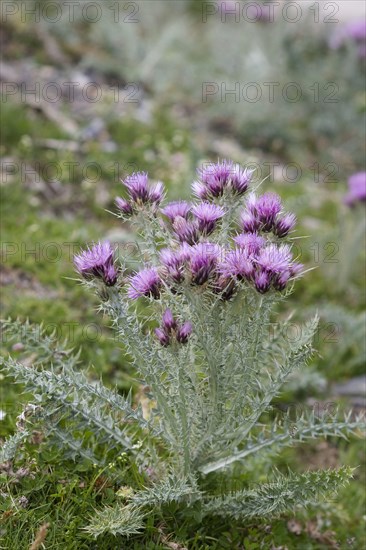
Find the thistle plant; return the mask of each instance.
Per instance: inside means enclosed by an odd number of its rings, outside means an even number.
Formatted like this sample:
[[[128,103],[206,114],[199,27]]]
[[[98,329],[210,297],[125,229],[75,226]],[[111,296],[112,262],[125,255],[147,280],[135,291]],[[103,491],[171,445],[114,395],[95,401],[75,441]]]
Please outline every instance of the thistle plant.
[[[285,212],[279,196],[273,193],[258,194],[251,187],[251,172],[228,160],[202,167],[192,187],[192,201],[165,203],[164,188],[160,182],[151,185],[147,173],[134,173],[123,181],[125,196],[116,198],[117,217],[136,226],[142,242],[141,259],[138,271],[130,273],[109,242],[98,243],[79,253],[73,261],[83,283],[97,294],[101,301],[100,309],[111,317],[117,338],[132,359],[137,378],[148,397],[149,407],[133,403],[132,395],[124,397],[100,383],[92,383],[76,364],[79,358],[47,336],[36,339],[31,325],[24,332],[23,345],[32,352],[33,364],[30,368],[11,358],[5,362],[7,372],[34,394],[35,406],[26,418],[28,423],[40,424],[52,443],[64,449],[74,458],[80,457],[96,463],[127,456],[139,473],[141,484],[126,491],[126,504],[99,511],[86,529],[96,536],[106,531],[130,536],[143,529],[145,516],[155,510],[163,514],[173,504],[175,513],[184,514],[191,508],[202,518],[207,515],[244,518],[277,514],[315,501],[329,491],[335,491],[351,477],[352,470],[343,466],[337,470],[282,474],[274,468],[272,459],[281,449],[313,438],[354,434],[364,427],[363,422],[349,413],[342,419],[334,413],[275,416],[272,403],[291,374],[305,367],[313,354],[312,339],[317,327],[317,318],[304,324],[298,341],[289,343],[286,339],[286,320],[274,338],[269,330],[277,304],[285,299],[305,269],[292,254],[291,245],[296,220],[294,214]],[[24,428],[4,444],[3,458],[10,459],[31,430]],[[10,335],[18,335],[21,325],[7,322],[3,325]]]

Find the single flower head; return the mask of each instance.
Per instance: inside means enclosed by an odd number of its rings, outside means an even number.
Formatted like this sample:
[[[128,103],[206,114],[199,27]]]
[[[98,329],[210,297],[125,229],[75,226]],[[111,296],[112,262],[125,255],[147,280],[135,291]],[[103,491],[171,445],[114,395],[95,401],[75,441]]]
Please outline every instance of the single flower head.
[[[239,248],[242,248],[247,251],[250,255],[254,255],[258,254],[260,250],[264,245],[266,243],[266,239],[256,233],[252,233],[248,232],[249,233],[243,233],[238,235],[234,237],[234,241]]]
[[[218,197],[222,195],[229,181],[233,168],[233,162],[225,160],[217,163],[210,163],[198,170],[199,179],[206,191],[206,197],[202,197],[200,198]],[[194,187],[197,193],[197,186]]]
[[[207,235],[213,232],[215,228],[217,222],[220,218],[224,216],[225,212],[221,207],[211,203],[207,202],[203,202],[191,208],[193,215],[197,218],[198,222],[198,227],[199,231]]]
[[[238,248],[230,251],[227,253],[223,261],[218,265],[218,271],[226,278],[236,278],[240,280],[245,279],[243,278],[250,279],[254,272],[254,267],[249,254],[246,250],[242,248]]]
[[[132,206],[130,202],[120,197],[117,197],[115,201],[117,207],[124,215],[128,216],[132,215],[133,211],[133,210]]]
[[[262,249],[259,254],[256,261],[257,263],[264,272],[271,274],[280,274],[290,268],[292,259],[291,248],[287,245],[282,245],[278,246],[272,243]]]
[[[74,256],[74,263],[77,270],[84,278],[89,279],[93,277],[102,279],[107,286],[112,286],[116,284],[118,275],[118,272],[114,264],[113,250],[109,242],[99,243],[79,254]]]
[[[358,202],[362,202],[366,201],[366,172],[360,172],[352,175],[348,180],[349,191],[345,198],[345,203],[350,206],[354,205]]]
[[[160,204],[164,196],[164,189],[163,184],[159,182],[152,186],[149,185],[148,174],[145,172],[135,172],[126,178],[123,182],[132,201],[138,204],[153,204],[155,205]]]
[[[122,182],[127,189],[128,193],[133,201],[136,202],[146,203],[148,201],[149,195],[148,174],[145,172],[136,172],[126,177],[126,179]]]
[[[250,211],[243,211],[240,216],[240,223],[242,228],[244,232],[255,233],[260,230],[261,226],[261,223],[258,218],[256,214]]]
[[[192,247],[189,266],[193,283],[200,285],[204,284],[210,277],[213,273],[219,260],[221,254],[221,250],[219,246],[212,243],[200,243]]]
[[[283,216],[276,219],[273,230],[274,234],[281,238],[287,236],[291,230],[295,227],[296,223],[296,216],[292,213],[288,213]]]
[[[148,193],[148,199],[150,203],[155,204],[160,204],[164,197],[164,186],[162,182],[157,182],[157,183],[151,186]]]
[[[176,217],[173,223],[173,229],[176,236],[181,243],[186,243],[190,245],[194,244],[198,241],[199,237],[199,233],[197,225],[193,221],[185,219],[181,217]]]
[[[179,327],[176,333],[176,338],[179,343],[183,344],[187,343],[190,336],[192,332],[192,324],[188,321]]]
[[[162,320],[162,329],[168,334],[175,330],[177,326],[177,324],[170,309],[166,309],[163,315]]]
[[[154,331],[157,338],[162,346],[166,347],[167,346],[170,344],[170,336],[165,331],[160,328],[156,328]]]
[[[233,166],[230,179],[231,181],[231,187],[234,193],[241,195],[245,193],[248,189],[251,178],[253,172],[247,169],[243,169],[239,164]]]
[[[264,271],[258,271],[255,275],[254,277],[254,281],[255,287],[257,291],[263,294],[269,291],[270,290],[271,282],[271,277],[268,272]]]
[[[191,209],[191,205],[185,201],[175,201],[168,204],[160,211],[173,223],[176,218],[179,217],[186,219],[188,218],[188,215]]]
[[[130,278],[130,285],[128,289],[128,297],[132,299],[136,299],[143,296],[150,296],[156,299],[160,297],[160,290],[162,282],[160,276],[155,268],[147,268],[142,270]]]
[[[258,218],[261,223],[263,231],[270,231],[273,229],[275,221],[277,216],[281,210],[282,206],[280,197],[274,193],[266,193],[257,198],[256,209]]]

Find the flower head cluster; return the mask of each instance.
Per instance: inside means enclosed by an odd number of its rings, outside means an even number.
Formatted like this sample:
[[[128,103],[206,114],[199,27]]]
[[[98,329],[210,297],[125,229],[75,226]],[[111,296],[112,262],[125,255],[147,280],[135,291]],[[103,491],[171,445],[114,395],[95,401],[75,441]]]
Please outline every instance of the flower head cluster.
[[[116,204],[121,213],[128,216],[133,214],[138,206],[146,205],[158,206],[161,202],[164,196],[164,189],[163,184],[159,182],[153,185],[149,184],[148,174],[145,172],[136,172],[129,176],[122,182],[127,191],[128,196],[128,200],[118,197],[116,199]]]
[[[257,197],[253,194],[248,197],[246,208],[241,215],[241,224],[244,232],[254,233],[262,231],[265,232],[272,232],[277,236],[281,238],[287,236],[289,232],[293,229],[296,223],[296,217],[291,213],[280,215],[282,208],[282,204],[279,196],[274,193],[266,193],[261,196]]]
[[[242,169],[240,165],[225,160],[214,164],[209,164],[198,170],[199,179],[195,181],[192,187],[193,193],[202,200],[212,200],[223,195],[226,190],[234,194],[241,195],[247,191],[250,181],[252,172],[246,169]]]
[[[290,213],[283,213],[280,197],[272,192],[257,196],[252,193],[245,197],[245,207],[240,216],[241,232],[235,235],[227,235],[227,229],[233,221],[226,204],[227,192],[235,196],[238,206],[249,185],[250,173],[234,163],[224,160],[199,170],[200,180],[194,184],[194,191],[200,198],[201,202],[174,201],[163,206],[160,211],[166,232],[165,247],[157,251],[158,265],[146,266],[128,278],[127,297],[133,301],[143,296],[158,300],[165,291],[182,292],[184,286],[202,287],[220,295],[224,299],[229,299],[243,284],[252,286],[260,293],[284,290],[291,279],[300,274],[302,266],[293,259],[290,245],[279,242],[295,227],[296,217]],[[103,279],[106,284],[116,284],[117,272],[114,264],[112,251],[109,244],[99,244],[75,258],[75,266],[84,277],[96,276]],[[135,173],[124,181],[130,200],[120,199],[120,208],[126,212],[134,212],[137,205],[154,204],[158,205],[162,199],[162,186],[149,187],[146,173]],[[161,342],[167,344],[174,329],[177,341],[183,340],[188,325],[181,325],[182,333],[178,331],[168,311],[163,320],[163,324],[156,333]],[[351,180],[352,198],[364,196],[359,188],[362,175],[358,174]],[[224,223],[225,237],[218,232],[219,222],[228,215],[228,222]],[[219,205],[214,200],[223,197]]]
[[[183,344],[187,343],[190,336],[192,332],[192,325],[189,321],[185,322],[181,325],[175,320],[172,313],[170,309],[166,309],[164,313],[162,318],[162,322],[160,327],[155,329],[155,334],[159,341],[161,345],[165,347],[172,343],[174,339],[179,343]]]
[[[89,279],[95,277],[101,279],[108,286],[112,286],[116,284],[118,276],[118,272],[114,262],[114,255],[113,250],[109,242],[100,242],[82,252],[74,257],[74,263],[77,270],[84,278]]]
[[[346,204],[350,206],[354,206],[358,202],[366,202],[366,172],[360,172],[354,174],[348,179],[348,183],[349,191],[344,200]]]

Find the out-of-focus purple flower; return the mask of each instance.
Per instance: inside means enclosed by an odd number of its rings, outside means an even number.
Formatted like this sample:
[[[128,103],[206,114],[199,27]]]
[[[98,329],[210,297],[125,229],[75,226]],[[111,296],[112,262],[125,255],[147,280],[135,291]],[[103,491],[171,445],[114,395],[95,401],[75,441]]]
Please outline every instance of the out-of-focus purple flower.
[[[160,276],[155,268],[146,268],[135,274],[134,276],[130,277],[130,285],[128,289],[128,297],[132,299],[136,299],[143,296],[150,296],[156,299],[160,297],[160,290],[162,282]]]
[[[217,222],[220,218],[224,216],[225,212],[222,208],[214,204],[207,202],[203,202],[191,208],[193,215],[197,218],[199,231],[207,235],[213,232],[215,228]]]
[[[162,326],[164,331],[169,334],[171,331],[176,329],[177,325],[177,324],[170,309],[166,309],[163,315],[162,320]]]
[[[256,290],[261,293],[265,293],[269,291],[271,284],[271,277],[267,272],[263,271],[260,271],[255,274],[254,278],[254,282]]]
[[[276,217],[281,210],[282,206],[280,197],[274,193],[266,193],[258,197],[256,205],[257,214],[258,218],[262,225],[262,231],[272,231]]]
[[[149,185],[148,174],[145,172],[135,172],[126,178],[123,182],[132,201],[138,204],[146,204],[146,203],[158,205],[162,200],[164,196],[164,189],[163,184],[159,182],[152,186]]]
[[[80,254],[74,256],[74,263],[77,270],[84,278],[88,279],[95,277],[102,279],[107,286],[112,286],[116,284],[118,275],[118,272],[114,264],[113,250],[109,242],[99,243],[84,251]]]
[[[246,232],[253,233],[257,232],[261,228],[261,224],[257,216],[253,213],[249,211],[244,211],[241,213],[240,220],[242,229]]]
[[[226,278],[236,278],[239,280],[245,279],[250,279],[254,272],[254,267],[249,254],[244,248],[238,248],[240,249],[235,249],[228,252],[223,260],[218,267],[218,271]]]
[[[192,324],[188,321],[187,321],[177,329],[176,336],[177,341],[182,344],[183,344],[187,343],[190,336],[192,332]]]
[[[170,336],[165,331],[160,328],[155,328],[154,330],[155,334],[159,341],[161,345],[165,347],[169,345],[170,343]]]
[[[240,195],[244,194],[247,191],[251,178],[253,172],[247,169],[243,169],[239,164],[233,166],[232,172],[230,177],[231,187],[234,192]]]
[[[296,216],[292,213],[288,213],[283,216],[276,219],[273,230],[274,234],[281,238],[287,236],[290,231],[295,227],[296,223]]]
[[[356,44],[359,58],[364,58],[366,55],[366,19],[362,19],[358,20],[349,22],[339,29],[334,32],[329,41],[330,48],[334,49],[338,49],[344,45],[348,41],[352,41]]]
[[[175,234],[181,243],[186,243],[190,245],[194,244],[198,241],[199,237],[199,233],[197,225],[193,221],[189,220],[185,220],[185,219],[181,217],[176,217],[173,223],[173,227]]]
[[[169,220],[173,223],[177,217],[181,217],[187,219],[189,213],[191,209],[191,205],[185,201],[175,201],[167,204],[161,211]]]
[[[215,269],[221,254],[221,249],[219,246],[212,243],[199,243],[199,244],[192,246],[192,250],[190,258],[190,263],[189,265],[193,283],[200,285],[204,284],[211,276]]]
[[[266,242],[265,238],[255,233],[246,233],[240,234],[234,237],[234,241],[239,248],[242,248],[247,251],[251,255],[256,255]]]
[[[344,200],[347,205],[352,206],[358,202],[362,202],[366,201],[366,172],[360,172],[352,175],[348,180],[349,191]]]
[[[267,273],[272,274],[278,274],[282,273],[290,268],[291,264],[292,257],[291,250],[290,246],[286,245],[282,245],[278,246],[272,243],[267,246],[261,249],[259,253],[256,261],[259,266]]]
[[[127,216],[132,215],[133,211],[132,204],[131,206],[130,202],[120,197],[117,197],[115,201],[117,207],[121,212]]]

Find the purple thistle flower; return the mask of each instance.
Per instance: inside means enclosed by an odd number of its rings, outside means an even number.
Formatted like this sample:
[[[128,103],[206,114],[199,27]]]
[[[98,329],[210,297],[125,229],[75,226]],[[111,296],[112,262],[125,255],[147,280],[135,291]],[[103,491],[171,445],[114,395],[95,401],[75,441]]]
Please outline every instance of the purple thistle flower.
[[[136,203],[157,205],[161,202],[164,196],[164,189],[163,184],[159,182],[152,186],[149,186],[148,175],[146,172],[135,172],[126,178],[123,182],[132,201]]]
[[[215,163],[211,163],[198,170],[198,174],[201,181],[207,191],[206,192],[208,196],[217,197],[221,196],[230,179],[230,176],[233,170],[233,162],[224,160],[221,162]],[[195,191],[197,194],[197,186],[195,186]]]
[[[189,220],[185,220],[185,219],[181,217],[176,217],[173,223],[173,227],[175,234],[181,243],[186,243],[192,245],[196,243],[199,238],[199,234],[197,225],[193,222]]]
[[[195,181],[192,185],[192,193],[197,197],[203,200],[207,200],[209,198],[209,194],[207,189],[205,185],[199,181]]]
[[[288,245],[284,245],[278,246],[272,243],[266,247],[261,250],[256,261],[263,271],[270,274],[280,274],[289,269],[291,265],[292,256],[291,249]]]
[[[352,175],[348,180],[349,192],[346,196],[344,200],[347,205],[352,206],[358,202],[362,202],[366,201],[366,172],[360,172]]]
[[[187,343],[190,336],[192,332],[192,324],[188,321],[183,324],[183,325],[179,327],[176,333],[176,338],[179,343],[183,344]]]
[[[267,272],[263,271],[260,271],[255,274],[254,278],[254,282],[256,290],[262,294],[268,292],[270,288],[271,284],[271,277]]]
[[[160,328],[155,328],[154,330],[155,334],[159,341],[161,345],[165,347],[169,345],[170,343],[170,337],[165,331]]]
[[[226,278],[237,278],[241,280],[245,278],[250,279],[254,272],[254,267],[248,252],[244,249],[238,248],[240,249],[235,249],[228,252],[223,261],[218,268],[219,272]]]
[[[244,211],[241,213],[240,220],[242,229],[246,232],[252,233],[256,233],[261,228],[261,224],[257,216],[253,213],[249,211]]]
[[[292,263],[290,266],[290,274],[292,278],[301,276],[302,275],[302,271],[304,267],[304,265],[300,263]]]
[[[231,176],[231,187],[234,192],[240,195],[244,194],[247,191],[251,177],[253,172],[246,169],[242,169],[240,165],[236,164],[233,168]]]
[[[207,235],[213,232],[215,228],[217,222],[220,218],[224,216],[225,212],[220,206],[217,206],[208,202],[202,202],[192,208],[192,212],[194,216],[198,219],[198,230]]]
[[[128,291],[128,297],[132,299],[136,299],[143,296],[150,296],[156,299],[158,299],[160,295],[160,289],[162,282],[160,276],[155,268],[146,268],[135,274],[134,276],[130,277],[130,285]]]
[[[189,213],[191,208],[191,206],[188,202],[184,201],[175,201],[167,204],[161,211],[169,220],[173,223],[177,217],[181,217],[187,219]]]
[[[163,315],[162,320],[162,330],[166,333],[168,334],[175,330],[177,326],[177,324],[170,309],[166,309],[166,310]]]
[[[239,248],[242,248],[247,251],[251,255],[257,255],[266,242],[265,238],[264,238],[256,233],[252,233],[248,232],[248,233],[239,234],[233,239],[236,244]]]
[[[262,225],[262,231],[271,231],[274,225],[276,217],[281,210],[282,206],[280,197],[274,193],[266,193],[258,197],[256,204],[256,209],[258,218]]]
[[[128,215],[126,216],[132,215],[133,211],[132,205],[126,200],[120,197],[118,197],[115,199],[115,203],[117,207],[123,214]]]
[[[285,289],[287,284],[291,277],[291,273],[290,270],[286,270],[281,273],[273,278],[273,286],[276,290],[281,291]]]
[[[145,172],[136,172],[131,175],[127,177],[123,182],[131,198],[135,202],[140,202],[145,203],[148,201],[149,197],[148,174]]]
[[[287,213],[282,217],[278,218],[275,222],[273,230],[274,234],[281,238],[287,236],[290,231],[295,227],[296,223],[296,216],[292,213]]]
[[[79,254],[74,256],[74,263],[77,270],[84,278],[89,279],[95,277],[102,279],[107,286],[113,286],[117,283],[118,272],[114,264],[113,250],[109,242],[99,243]]]
[[[220,247],[212,243],[200,243],[192,247],[192,250],[190,260],[190,269],[192,277],[192,282],[198,285],[204,284],[212,274],[215,269],[218,262],[221,251]]]
[[[149,190],[148,197],[149,202],[153,204],[160,204],[164,197],[164,186],[162,182],[158,182],[152,186]]]
[[[184,267],[189,258],[190,252],[189,253],[190,247],[183,244],[179,249],[173,250],[168,248],[162,249],[159,253],[160,260],[164,267],[166,272],[167,276],[177,283],[181,283],[184,279]]]

